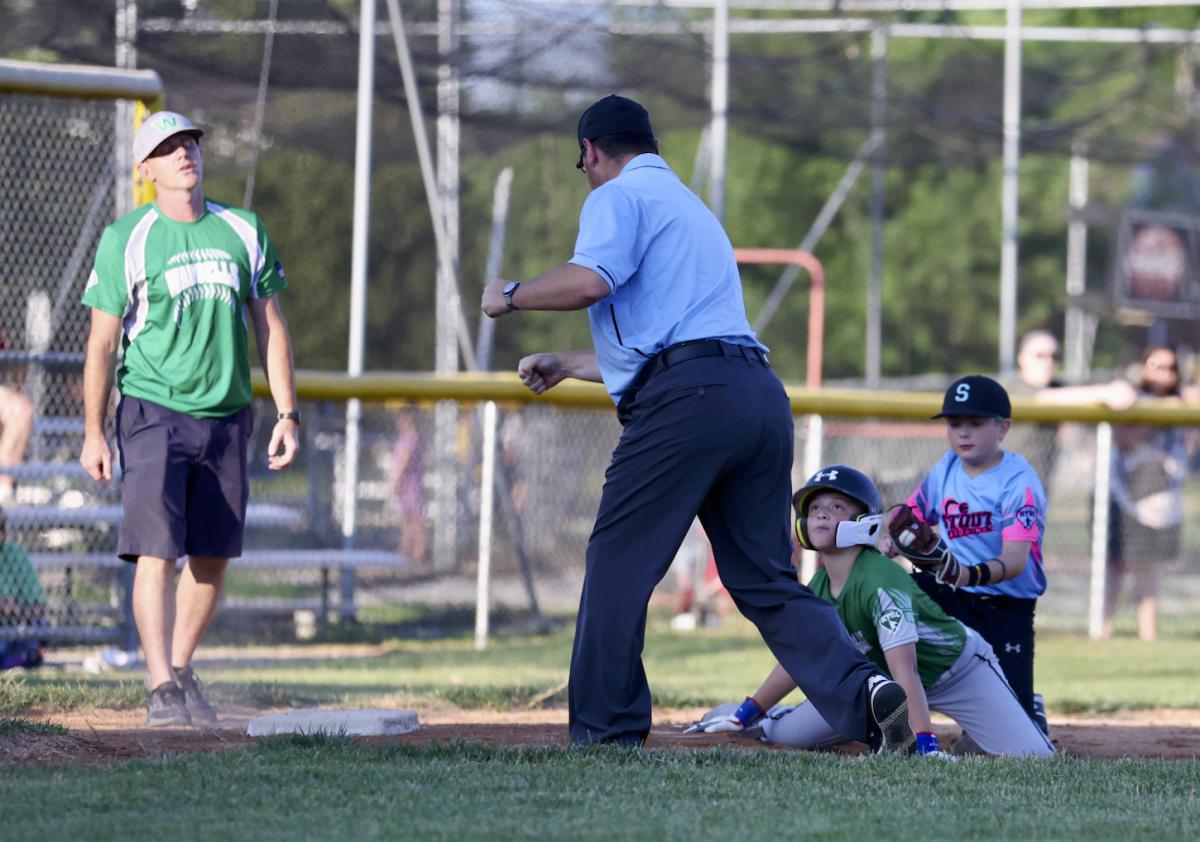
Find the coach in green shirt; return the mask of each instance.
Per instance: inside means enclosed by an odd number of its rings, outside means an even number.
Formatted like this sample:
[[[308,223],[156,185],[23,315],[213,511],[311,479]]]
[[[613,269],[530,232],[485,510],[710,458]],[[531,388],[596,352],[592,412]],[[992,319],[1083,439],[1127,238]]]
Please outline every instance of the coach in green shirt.
[[[189,663],[215,611],[229,559],[240,555],[248,491],[246,456],[252,421],[246,315],[252,325],[278,413],[268,449],[268,466],[276,471],[293,463],[299,443],[291,343],[277,294],[286,287],[285,274],[264,226],[255,214],[204,198],[200,129],[179,113],[160,112],[149,117],[136,134],[133,147],[139,174],[156,185],[156,200],[129,213],[104,230],[82,302],[92,310],[84,373],[85,435],[80,461],[95,480],[106,481],[112,477],[112,454],[103,432],[118,341],[124,352],[116,378],[121,396],[116,419],[117,442],[122,462],[124,513],[117,554],[137,565],[133,597],[135,617],[149,674],[148,722],[154,726],[216,721]],[[189,557],[176,586],[176,559]]]

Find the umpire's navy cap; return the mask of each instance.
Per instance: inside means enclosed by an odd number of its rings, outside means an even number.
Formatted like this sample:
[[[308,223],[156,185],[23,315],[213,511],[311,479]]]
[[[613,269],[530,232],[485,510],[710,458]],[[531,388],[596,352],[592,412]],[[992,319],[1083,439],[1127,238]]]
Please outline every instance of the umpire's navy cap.
[[[1001,418],[1006,419],[1011,418],[1011,401],[1004,387],[996,381],[984,375],[969,375],[960,378],[950,385],[945,394],[941,412],[931,417],[936,419],[952,416],[975,416]]]
[[[611,94],[596,102],[583,112],[579,120],[577,130],[578,140],[581,146],[585,139],[589,140],[618,134],[635,133],[654,137],[647,110],[640,104],[630,99],[615,94]]]

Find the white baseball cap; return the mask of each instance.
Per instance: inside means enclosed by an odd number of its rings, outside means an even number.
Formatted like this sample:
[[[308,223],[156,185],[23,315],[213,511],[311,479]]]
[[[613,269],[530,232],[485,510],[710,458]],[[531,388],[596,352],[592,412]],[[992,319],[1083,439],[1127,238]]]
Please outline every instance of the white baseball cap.
[[[190,133],[198,139],[205,132],[193,125],[187,117],[172,111],[161,111],[153,114],[144,121],[136,133],[133,144],[134,161],[138,164],[146,160],[158,145],[171,136],[181,133]]]

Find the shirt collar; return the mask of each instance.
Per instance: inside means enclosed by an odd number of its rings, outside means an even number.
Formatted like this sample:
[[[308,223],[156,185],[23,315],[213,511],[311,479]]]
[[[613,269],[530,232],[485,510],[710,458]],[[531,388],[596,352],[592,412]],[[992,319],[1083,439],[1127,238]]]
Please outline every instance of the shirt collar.
[[[651,168],[670,169],[669,165],[658,154],[652,153],[642,153],[631,159],[622,170],[621,176],[636,169],[645,168]]]

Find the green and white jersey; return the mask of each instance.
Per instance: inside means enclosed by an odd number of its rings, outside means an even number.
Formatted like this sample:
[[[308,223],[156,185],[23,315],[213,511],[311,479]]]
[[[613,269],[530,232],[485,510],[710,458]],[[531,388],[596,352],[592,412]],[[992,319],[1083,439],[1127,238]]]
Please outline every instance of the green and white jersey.
[[[138,397],[199,418],[222,417],[240,410],[251,401],[245,306],[248,299],[270,297],[286,287],[284,272],[262,222],[251,212],[206,200],[203,217],[187,224],[168,219],[153,203],[138,208],[104,229],[82,304],[122,318],[124,358],[118,372],[118,386],[123,394]]]
[[[920,679],[926,688],[931,687],[956,660],[964,649],[967,631],[961,622],[948,616],[896,563],[872,549],[864,548],[858,556],[843,589],[836,599],[832,596],[827,570],[819,569],[808,585],[818,596],[834,605],[843,623],[860,650],[886,673],[888,667],[883,653],[903,644],[915,644]]]

